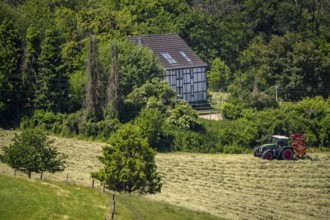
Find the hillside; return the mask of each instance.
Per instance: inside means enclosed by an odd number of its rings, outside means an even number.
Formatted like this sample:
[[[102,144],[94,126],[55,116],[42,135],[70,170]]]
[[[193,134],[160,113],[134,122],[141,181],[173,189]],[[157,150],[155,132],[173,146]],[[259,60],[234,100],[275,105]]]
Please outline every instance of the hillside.
[[[243,104],[248,107],[262,109],[276,106],[275,93],[280,101],[299,101],[307,97],[321,96],[327,98],[330,93],[330,81],[329,77],[330,63],[329,54],[330,30],[330,3],[326,0],[285,1],[281,0],[258,1],[250,0],[146,0],[127,1],[109,0],[1,0],[0,5],[0,63],[5,64],[0,67],[0,126],[12,127],[18,124],[23,116],[30,117],[33,110],[42,110],[55,113],[74,113],[84,109],[85,88],[89,81],[87,75],[87,60],[92,58],[97,62],[99,91],[95,95],[99,100],[105,98],[111,63],[110,46],[113,42],[119,43],[119,83],[123,100],[135,88],[154,78],[162,78],[161,71],[155,64],[155,60],[150,53],[125,44],[129,36],[175,33],[179,35],[189,46],[208,66],[207,78],[209,91],[217,91],[230,92],[231,102]],[[89,43],[92,38],[96,53],[88,57]],[[121,111],[121,117],[128,117],[131,112]],[[99,114],[100,118],[107,115]]]
[[[104,218],[111,219],[111,202],[112,194],[108,193],[102,194],[98,191],[94,191],[85,187],[63,183],[49,182],[35,180],[29,181],[22,178],[17,178],[0,174],[0,217],[2,220],[21,219],[77,219],[82,220],[102,219]],[[165,219],[205,219],[214,220],[219,219],[206,213],[196,212],[188,209],[182,208],[165,203],[157,202],[153,202],[142,198],[121,194],[123,195],[116,195],[116,212],[115,217],[120,220],[125,219]]]
[[[327,219],[330,214],[329,180],[330,166],[330,153],[316,153],[312,156],[315,160],[279,161],[266,161],[256,158],[249,154],[240,155],[170,153],[166,154],[158,154],[156,158],[158,169],[163,181],[162,193],[145,197],[152,201],[160,201],[198,211],[206,212],[210,214],[228,219]],[[91,142],[79,141],[72,139],[56,138],[56,146],[63,152],[67,154],[70,166],[65,172],[53,175],[45,174],[44,179],[64,181],[68,172],[69,182],[91,186],[90,172],[98,169],[100,165],[94,157],[100,153],[102,144]],[[13,136],[13,132],[1,130],[0,145],[7,145]],[[0,172],[12,175],[12,170],[3,164],[0,164]]]

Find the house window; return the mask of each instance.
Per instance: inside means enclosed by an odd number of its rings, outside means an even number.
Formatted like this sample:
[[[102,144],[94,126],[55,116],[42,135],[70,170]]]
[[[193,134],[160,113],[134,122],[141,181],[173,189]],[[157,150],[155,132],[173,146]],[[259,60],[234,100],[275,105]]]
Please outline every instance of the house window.
[[[179,52],[182,56],[183,57],[184,57],[187,62],[192,63],[191,59],[182,51],[179,51]]]
[[[171,55],[169,53],[165,52],[161,52],[161,55],[166,59],[168,63],[173,64],[177,63],[175,59],[173,59]]]

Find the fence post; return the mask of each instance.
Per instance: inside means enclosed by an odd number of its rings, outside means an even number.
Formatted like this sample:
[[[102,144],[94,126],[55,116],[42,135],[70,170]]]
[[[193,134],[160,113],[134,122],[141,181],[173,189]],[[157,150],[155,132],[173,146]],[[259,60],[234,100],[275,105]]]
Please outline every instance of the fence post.
[[[102,190],[104,194],[105,190],[105,184],[104,182]]]
[[[94,181],[95,181],[93,177],[92,182],[92,189],[94,189]]]
[[[112,220],[114,220],[115,214],[115,194],[113,194],[112,207]]]
[[[67,172],[66,178],[66,182],[68,182],[69,174]]]

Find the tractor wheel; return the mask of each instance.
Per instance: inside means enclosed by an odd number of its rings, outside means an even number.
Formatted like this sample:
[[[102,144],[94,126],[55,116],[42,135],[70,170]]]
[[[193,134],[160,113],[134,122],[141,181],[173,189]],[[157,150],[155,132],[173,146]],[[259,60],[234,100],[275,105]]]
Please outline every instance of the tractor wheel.
[[[268,160],[272,160],[274,157],[274,155],[272,151],[270,150],[265,151],[262,155],[262,158]]]
[[[291,149],[287,148],[285,149],[284,150],[281,155],[281,158],[284,160],[291,160],[293,157],[293,151]]]

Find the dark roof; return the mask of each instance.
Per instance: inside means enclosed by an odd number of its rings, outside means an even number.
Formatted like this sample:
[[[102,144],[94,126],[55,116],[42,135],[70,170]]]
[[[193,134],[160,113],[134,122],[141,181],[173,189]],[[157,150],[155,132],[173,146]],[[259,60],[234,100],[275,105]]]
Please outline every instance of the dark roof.
[[[166,69],[174,69],[194,67],[207,66],[207,64],[200,59],[191,49],[186,43],[179,35],[175,34],[155,34],[157,35],[137,36],[131,36],[127,38],[136,45],[141,44],[150,48],[156,56],[162,66]],[[164,57],[164,53],[168,53],[172,59],[169,61]],[[188,58],[183,57],[186,55]]]

